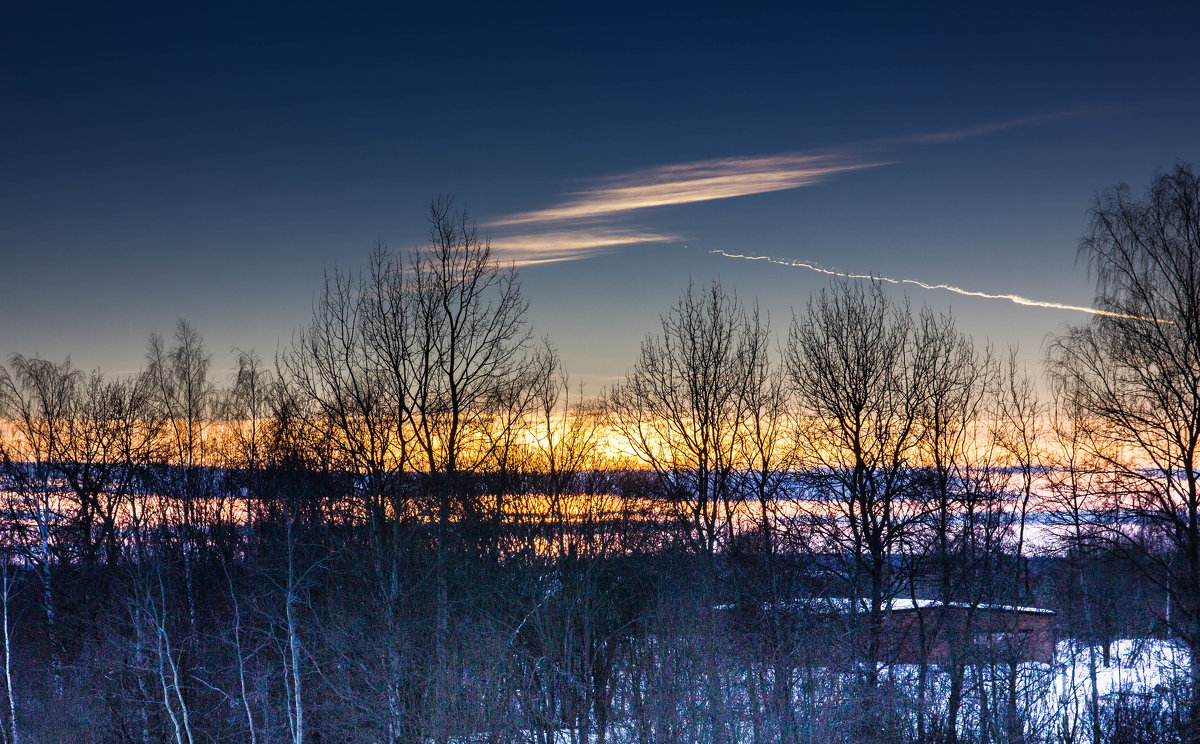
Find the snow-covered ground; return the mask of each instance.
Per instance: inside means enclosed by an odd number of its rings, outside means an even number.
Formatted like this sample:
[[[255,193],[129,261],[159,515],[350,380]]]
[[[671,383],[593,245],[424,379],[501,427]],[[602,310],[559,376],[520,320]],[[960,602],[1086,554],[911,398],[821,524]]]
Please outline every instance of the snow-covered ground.
[[[1099,709],[1102,728],[1111,732],[1117,707],[1164,718],[1185,703],[1189,654],[1179,642],[1157,639],[1121,639],[1109,644],[1107,658],[1102,647],[1073,640],[1058,641],[1054,663],[1029,663],[1018,665],[1015,685],[1010,682],[1011,669],[1007,664],[966,668],[957,725],[965,739],[977,740],[984,715],[994,735],[1002,737],[1012,693],[1016,693],[1017,714],[1023,725],[1026,741],[1052,743],[1090,741],[1093,711]],[[798,693],[795,704],[801,719],[808,718],[813,741],[821,741],[824,733],[843,731],[845,723],[838,723],[839,709],[852,717],[859,708],[852,702],[855,674],[822,669],[810,698]],[[915,732],[919,668],[913,665],[895,665],[881,669],[881,682],[890,692],[900,729]],[[722,678],[728,703],[726,723],[734,741],[755,741],[746,708],[750,702],[745,681],[736,674]],[[931,729],[947,722],[950,676],[944,669],[935,666],[927,669],[924,704],[925,725]],[[580,733],[562,729],[535,734],[531,731],[520,732],[516,740],[533,744],[581,744]],[[607,742],[625,744],[643,739],[635,722],[618,717],[609,724]],[[700,732],[707,719],[702,712],[706,688],[698,682],[692,713],[702,713],[692,722]],[[1154,736],[1153,720],[1150,728],[1140,730]],[[595,731],[586,740],[595,742]]]
[[[1099,707],[1102,721],[1111,716],[1116,705],[1132,706],[1151,711],[1166,711],[1184,703],[1189,660],[1187,649],[1179,642],[1157,639],[1120,639],[1110,644],[1106,658],[1102,645],[1089,646],[1076,640],[1058,641],[1054,664],[1028,663],[1018,666],[1016,686],[1017,708],[1032,739],[1046,741],[1066,741],[1088,739],[1090,735],[1080,736],[1090,728],[1094,703]],[[1009,666],[999,664],[995,667],[968,669],[959,726],[969,735],[978,730],[981,711],[990,705],[993,721],[1003,717],[998,714],[1009,702]],[[927,709],[934,717],[943,712],[949,689],[949,676],[936,668],[928,677]],[[901,690],[915,690],[918,669],[914,666],[894,666],[886,674]]]
[[[1103,697],[1118,693],[1141,694],[1165,694],[1172,686],[1174,681],[1186,675],[1189,664],[1189,656],[1185,647],[1178,642],[1154,639],[1122,639],[1110,645],[1110,657],[1106,666],[1101,647],[1089,647],[1072,641],[1058,642],[1055,666],[1055,689],[1060,694],[1091,694],[1090,668],[1095,665],[1096,686],[1099,696]]]

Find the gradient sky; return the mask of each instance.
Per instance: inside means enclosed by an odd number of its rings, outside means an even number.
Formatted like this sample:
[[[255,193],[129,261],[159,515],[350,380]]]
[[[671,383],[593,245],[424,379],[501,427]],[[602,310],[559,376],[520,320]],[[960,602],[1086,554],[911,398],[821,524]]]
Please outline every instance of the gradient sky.
[[[0,354],[40,355],[119,373],[141,366],[147,334],[187,317],[205,334],[219,371],[231,366],[234,345],[271,356],[307,318],[325,266],[359,264],[378,238],[401,250],[423,240],[427,204],[435,194],[455,193],[507,259],[519,261],[536,331],[553,337],[573,378],[587,380],[591,393],[630,367],[641,339],[688,283],[717,279],[769,311],[777,332],[828,277],[802,269],[725,257],[710,251],[754,255],[1076,305],[1090,305],[1091,283],[1074,250],[1095,192],[1122,181],[1140,191],[1157,169],[1200,158],[1200,10],[1087,4],[1078,8],[966,3],[915,11],[906,5],[784,10],[738,3],[730,10],[569,2],[517,11],[503,3],[357,9],[273,5],[270,9],[6,3],[0,15]],[[1036,365],[1045,335],[1088,316],[905,286],[895,293],[955,314],[964,330],[1000,346],[1020,344],[1023,356]]]

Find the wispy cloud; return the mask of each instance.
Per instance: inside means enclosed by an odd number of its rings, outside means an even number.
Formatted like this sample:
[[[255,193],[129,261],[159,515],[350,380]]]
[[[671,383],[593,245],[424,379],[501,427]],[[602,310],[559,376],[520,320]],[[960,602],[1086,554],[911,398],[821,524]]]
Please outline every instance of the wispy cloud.
[[[886,164],[854,157],[848,152],[836,153],[825,151],[736,158],[722,158],[647,168],[598,180],[594,186],[574,192],[564,202],[548,208],[506,216],[485,224],[500,231],[492,240],[492,248],[501,258],[523,265],[575,260],[609,252],[618,247],[683,241],[681,236],[649,230],[616,227],[633,213],[650,208],[693,203],[799,188],[819,183],[838,174]]]
[[[1068,119],[1088,117],[1119,113],[1125,109],[1111,108],[1088,108],[1061,111],[996,121],[950,130],[912,135],[881,138],[870,141],[864,144],[878,146],[911,145],[925,145],[951,143],[1011,130],[1038,126]]]
[[[648,208],[694,203],[798,188],[822,182],[837,174],[879,166],[887,163],[859,160],[845,153],[807,153],[801,152],[766,156],[716,159],[648,168],[606,179],[596,187],[575,193],[570,199],[554,207],[507,216],[491,222],[492,227],[604,218]]]
[[[656,232],[592,228],[557,230],[499,237],[491,240],[491,248],[501,260],[511,261],[519,265],[529,265],[574,260],[607,253],[617,247],[640,244],[672,242],[682,240],[680,236]]]
[[[593,181],[590,186],[574,191],[557,204],[545,208],[503,216],[485,224],[499,233],[492,241],[493,248],[505,259],[524,265],[580,259],[608,252],[621,246],[679,241],[683,238],[643,229],[618,228],[631,216],[652,208],[697,203],[801,188],[825,182],[838,175],[897,163],[887,151],[904,146],[935,145],[965,140],[1014,129],[1038,126],[1063,119],[1104,114],[1114,111],[1093,109],[1063,111],[984,123],[959,129],[870,140],[838,148],[744,157],[719,158],[645,168]]]

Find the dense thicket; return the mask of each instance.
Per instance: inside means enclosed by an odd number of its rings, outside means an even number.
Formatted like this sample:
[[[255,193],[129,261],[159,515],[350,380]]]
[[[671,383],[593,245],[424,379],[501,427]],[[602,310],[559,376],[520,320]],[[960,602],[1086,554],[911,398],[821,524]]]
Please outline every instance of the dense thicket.
[[[143,373],[118,379],[16,354],[0,370],[3,481],[0,734],[4,742],[518,742],[1133,741],[1186,740],[1200,716],[1193,692],[1199,672],[1162,674],[1155,688],[1103,695],[1097,679],[1121,637],[1200,643],[1200,506],[1197,485],[1200,253],[1195,176],[1183,166],[1158,178],[1142,203],[1117,190],[1099,199],[1084,250],[1098,268],[1102,315],[1056,345],[1054,397],[1043,403],[1010,354],[1002,361],[957,330],[951,317],[909,307],[873,283],[834,283],[796,312],[777,352],[769,322],[718,284],[684,290],[620,383],[592,398],[571,387],[551,343],[533,339],[516,271],[498,264],[466,216],[445,199],[431,205],[428,244],[402,257],[378,246],[360,272],[332,271],[295,343],[271,364],[239,351],[230,378],[220,378],[198,330],[181,320],[171,340],[151,335]],[[1034,663],[1021,632],[972,631],[973,613],[989,605],[1051,607],[1060,650],[1054,664]],[[903,655],[889,638],[892,607],[921,600],[933,603]],[[1090,677],[1068,691],[1061,682],[1068,668]]]

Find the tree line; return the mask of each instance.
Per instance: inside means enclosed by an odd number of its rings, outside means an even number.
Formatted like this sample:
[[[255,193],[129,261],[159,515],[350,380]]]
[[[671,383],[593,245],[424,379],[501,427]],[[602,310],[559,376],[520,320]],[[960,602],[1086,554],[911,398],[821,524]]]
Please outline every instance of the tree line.
[[[551,340],[535,338],[516,269],[499,263],[465,212],[447,198],[431,203],[426,243],[404,254],[378,244],[359,270],[328,270],[309,319],[273,360],[236,350],[234,374],[220,380],[200,331],[181,319],[170,339],[151,334],[141,373],[118,378],[16,353],[0,368],[2,523],[0,738],[5,742],[598,742],[1023,742],[1194,741],[1200,728],[1200,178],[1180,164],[1136,197],[1124,186],[1098,196],[1079,250],[1097,279],[1096,316],[1050,340],[1043,384],[1027,375],[1015,355],[978,344],[945,315],[888,295],[878,282],[834,282],[796,309],[784,330],[719,282],[686,288],[644,340],[625,378],[593,397],[571,384]],[[1118,638],[1165,641],[1182,659],[1151,692],[1112,694],[1098,682]],[[1050,607],[1063,661],[1032,664],[1024,635],[971,625],[988,607]],[[895,656],[893,608],[927,603],[916,629],[917,664]],[[1068,695],[1060,682],[1067,666],[1088,676]]]

